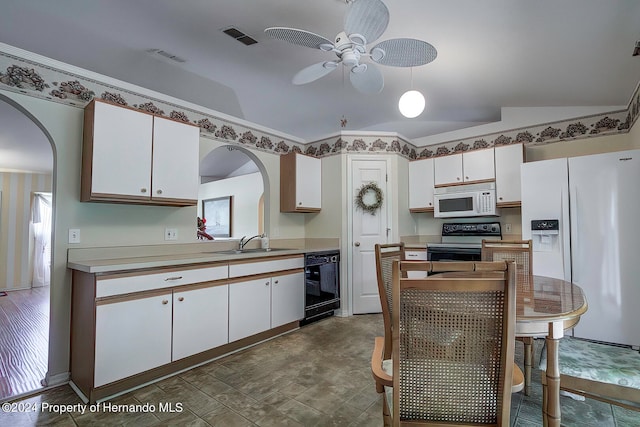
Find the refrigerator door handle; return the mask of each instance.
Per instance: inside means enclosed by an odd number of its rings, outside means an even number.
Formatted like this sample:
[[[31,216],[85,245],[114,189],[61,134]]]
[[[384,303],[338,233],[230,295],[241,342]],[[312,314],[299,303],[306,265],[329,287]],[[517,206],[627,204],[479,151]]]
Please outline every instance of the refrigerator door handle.
[[[576,186],[574,186],[571,191],[570,204],[570,209],[571,225],[570,223],[571,231],[571,246],[572,256],[577,256],[577,252],[580,248],[578,240],[579,221],[578,208],[578,191]],[[575,272],[573,268],[573,260],[571,263],[571,282],[578,283],[579,281],[577,277],[577,269]]]

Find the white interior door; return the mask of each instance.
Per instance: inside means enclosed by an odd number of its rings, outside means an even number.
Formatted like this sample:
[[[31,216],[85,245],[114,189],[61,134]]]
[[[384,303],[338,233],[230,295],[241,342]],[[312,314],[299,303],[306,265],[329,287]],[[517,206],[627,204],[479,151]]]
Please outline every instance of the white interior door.
[[[352,237],[351,241],[352,253],[353,314],[357,314],[381,312],[381,308],[376,279],[374,247],[376,243],[387,243],[388,227],[387,209],[389,202],[387,187],[387,160],[355,160],[351,161],[352,189],[352,210]],[[362,185],[375,181],[383,193],[383,205],[373,215],[356,208],[355,199]],[[370,191],[364,199],[365,203],[370,204],[374,199]]]

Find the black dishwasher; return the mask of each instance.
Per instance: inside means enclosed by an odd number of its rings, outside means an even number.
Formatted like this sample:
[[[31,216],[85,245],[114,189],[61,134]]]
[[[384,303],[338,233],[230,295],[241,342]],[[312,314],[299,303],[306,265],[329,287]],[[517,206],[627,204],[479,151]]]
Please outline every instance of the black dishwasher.
[[[305,316],[301,324],[307,324],[312,322],[334,314],[334,310],[340,308],[340,252],[335,250],[315,252],[305,254]]]

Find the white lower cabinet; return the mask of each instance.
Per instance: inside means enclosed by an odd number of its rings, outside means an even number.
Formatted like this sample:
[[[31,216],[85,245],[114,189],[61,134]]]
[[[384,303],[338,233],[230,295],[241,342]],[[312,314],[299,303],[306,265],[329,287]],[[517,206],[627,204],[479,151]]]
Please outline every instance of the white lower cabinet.
[[[231,284],[229,290],[229,341],[232,342],[264,331],[270,328],[271,306],[270,302],[271,288],[271,278],[263,278],[246,281]]]
[[[95,361],[94,386],[98,387],[171,362],[172,293],[170,291],[157,295],[100,304],[96,306]]]
[[[200,268],[168,269],[151,270],[141,273],[119,272],[105,275],[73,271],[71,354],[71,381],[91,403],[207,360],[242,346],[250,345],[298,326],[295,322],[304,318],[304,287],[303,256],[296,256],[227,264],[217,263]],[[233,343],[243,338],[248,340]],[[230,270],[234,277],[229,279]]]
[[[228,343],[228,293],[229,285],[224,284],[182,291],[175,291],[173,295],[173,342],[172,357],[173,361],[199,353]]]
[[[232,342],[258,333],[302,319],[304,315],[304,272],[294,273],[230,284],[229,297],[229,341]]]
[[[271,297],[271,326],[272,328],[302,319],[304,316],[304,300],[305,296],[304,279],[304,273],[300,272],[291,274],[274,277],[272,278]]]

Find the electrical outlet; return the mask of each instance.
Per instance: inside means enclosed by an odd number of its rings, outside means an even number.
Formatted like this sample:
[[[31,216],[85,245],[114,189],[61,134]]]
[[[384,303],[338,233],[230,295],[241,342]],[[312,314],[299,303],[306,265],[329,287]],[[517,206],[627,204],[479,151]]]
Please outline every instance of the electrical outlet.
[[[505,232],[507,233],[511,233],[512,229],[512,224],[508,223],[506,223],[505,226]]]
[[[165,240],[177,240],[178,238],[178,233],[177,229],[171,228],[167,228],[166,227],[164,237],[165,235]]]
[[[80,243],[80,229],[69,229],[68,242],[68,243],[72,244],[76,244]]]

